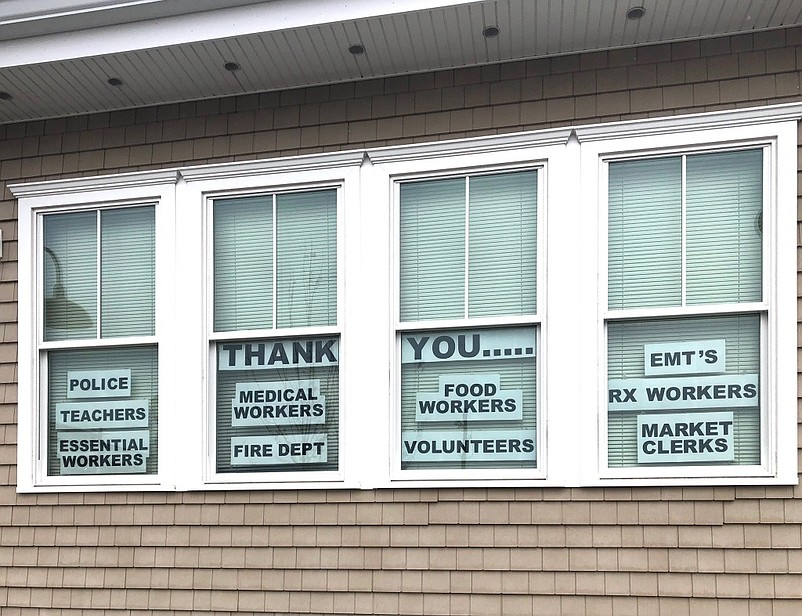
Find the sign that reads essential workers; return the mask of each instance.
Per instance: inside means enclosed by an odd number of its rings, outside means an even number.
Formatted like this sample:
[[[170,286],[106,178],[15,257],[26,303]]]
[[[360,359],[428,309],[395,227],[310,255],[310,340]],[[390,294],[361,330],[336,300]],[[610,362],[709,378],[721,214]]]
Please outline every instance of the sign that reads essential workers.
[[[667,377],[651,379],[610,379],[609,384],[608,397],[609,411],[664,410],[691,408],[752,407],[758,405],[758,374],[746,374],[742,375],[720,375],[705,377]]]
[[[232,427],[265,426],[308,425],[325,423],[325,396],[320,393],[320,379],[315,379],[274,382],[237,383],[232,404]]]
[[[72,399],[99,398],[114,398],[129,397],[131,393],[131,369],[116,369],[114,370],[68,371],[67,376],[67,398]]]
[[[408,431],[403,434],[402,443],[402,462],[449,462],[460,463],[464,462],[531,461],[535,458],[536,439],[534,431],[504,430],[464,430],[430,431]]]
[[[231,466],[251,466],[297,464],[327,463],[327,436],[323,434],[302,434],[298,435],[275,435],[231,437]]]
[[[86,402],[68,402],[56,404],[55,421],[55,429],[64,429],[79,430],[86,429],[147,428],[149,423],[149,401],[145,399],[137,400],[97,400],[90,403]]]
[[[338,365],[338,354],[339,346],[337,338],[319,338],[317,339],[235,342],[222,343],[218,347],[218,370],[250,370],[273,369],[292,367],[323,366]]]
[[[637,420],[638,440],[638,463],[719,462],[734,461],[733,434],[734,421],[732,412],[703,412],[704,413],[638,415]]]
[[[439,391],[435,393],[418,392],[416,396],[416,420],[420,422],[443,421],[488,421],[521,420],[523,416],[522,390],[500,390],[500,376],[496,374],[459,374],[439,376]]]
[[[146,473],[146,464],[150,451],[148,430],[133,430],[135,431],[57,432],[56,437],[56,448],[61,467],[61,475]]]
[[[649,376],[659,376],[683,374],[721,374],[726,372],[725,351],[725,339],[690,341],[650,344],[644,345],[644,375]]]
[[[481,330],[415,333],[402,335],[402,363],[418,363],[475,360],[533,358],[536,353],[535,327],[516,327]]]

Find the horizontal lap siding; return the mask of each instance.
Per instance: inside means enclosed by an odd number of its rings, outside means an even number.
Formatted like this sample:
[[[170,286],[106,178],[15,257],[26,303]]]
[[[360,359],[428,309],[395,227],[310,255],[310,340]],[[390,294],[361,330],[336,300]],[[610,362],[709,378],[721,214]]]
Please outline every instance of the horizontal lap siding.
[[[0,126],[0,227],[4,237],[0,274],[0,603],[4,615],[94,616],[275,614],[548,614],[795,615],[802,613],[802,489],[786,487],[698,488],[401,490],[17,495],[14,490],[16,447],[16,205],[6,187],[9,183],[437,140],[543,128],[798,101],[802,63],[802,29],[578,55]]]

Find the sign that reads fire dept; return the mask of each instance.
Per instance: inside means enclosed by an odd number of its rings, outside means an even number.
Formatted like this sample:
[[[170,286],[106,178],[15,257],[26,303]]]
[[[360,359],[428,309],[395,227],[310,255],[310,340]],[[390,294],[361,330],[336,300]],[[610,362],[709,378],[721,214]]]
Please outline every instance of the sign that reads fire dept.
[[[303,464],[324,463],[328,460],[327,443],[327,434],[300,434],[298,435],[273,435],[232,437],[231,442],[231,453],[230,462],[232,466],[292,465]]]
[[[734,460],[733,434],[734,418],[732,412],[702,412],[679,414],[651,414],[637,416],[638,444],[638,463],[728,462]]]

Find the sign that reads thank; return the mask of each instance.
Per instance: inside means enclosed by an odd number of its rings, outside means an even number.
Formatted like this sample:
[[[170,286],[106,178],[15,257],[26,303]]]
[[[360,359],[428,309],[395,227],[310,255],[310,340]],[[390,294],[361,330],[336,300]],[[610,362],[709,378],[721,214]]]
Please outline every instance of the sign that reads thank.
[[[220,371],[239,370],[262,370],[294,367],[329,366],[338,365],[339,344],[337,338],[320,338],[316,339],[236,342],[218,344],[218,367]]]

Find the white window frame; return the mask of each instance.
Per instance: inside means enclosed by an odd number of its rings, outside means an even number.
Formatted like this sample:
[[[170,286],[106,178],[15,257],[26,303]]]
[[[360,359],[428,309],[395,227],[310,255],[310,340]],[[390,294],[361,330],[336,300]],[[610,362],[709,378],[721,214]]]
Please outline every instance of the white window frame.
[[[19,201],[19,319],[18,491],[25,492],[442,487],[512,487],[752,485],[797,484],[797,353],[796,334],[797,124],[802,115],[802,102],[777,106],[583,126],[430,143],[15,185],[9,188]],[[606,286],[607,266],[606,161],[624,157],[730,148],[757,144],[769,147],[764,218],[764,300],[768,313],[760,394],[766,397],[762,436],[765,455],[759,468],[713,467],[669,473],[606,467]],[[329,330],[340,335],[340,454],[338,471],[285,473],[215,473],[213,454],[213,361],[210,340],[273,336],[265,331],[212,333],[210,198],[334,186],[341,193],[338,203],[338,324]],[[124,204],[156,204],[156,335],[159,351],[159,462],[157,475],[47,477],[39,454],[46,423],[40,393],[38,305],[40,294],[38,218],[43,214]],[[398,181],[537,167],[540,171],[538,214],[538,313],[535,319],[511,317],[401,323],[399,316]],[[538,469],[419,471],[400,470],[400,331],[484,327],[530,321],[538,327]],[[307,331],[272,330],[281,337]],[[694,307],[694,313],[714,312],[714,308]]]
[[[156,259],[155,307],[155,334],[151,336],[122,337],[75,341],[44,342],[42,313],[43,281],[41,254],[43,217],[47,214],[93,211],[122,206],[151,205],[155,207],[156,237],[156,255],[166,251],[174,235],[173,216],[176,171],[128,174],[112,177],[71,180],[16,186],[13,193],[19,198],[19,237],[24,239],[19,255],[19,280],[31,280],[33,284],[19,284],[19,331],[20,339],[18,368],[20,409],[19,417],[18,491],[62,491],[118,489],[155,490],[164,488],[173,461],[163,448],[174,428],[172,414],[167,410],[174,406],[175,389],[170,379],[173,344],[166,332],[173,326],[173,315],[169,307],[175,273],[169,260]],[[44,355],[48,349],[86,348],[119,348],[133,345],[155,345],[158,350],[158,395],[160,411],[156,428],[159,445],[158,471],[154,474],[88,475],[48,476],[47,471],[47,384]]]
[[[592,282],[586,272],[584,283],[593,285],[598,300],[593,315],[596,325],[595,348],[597,383],[583,394],[583,408],[589,408],[593,393],[598,410],[598,437],[594,439],[596,475],[585,483],[608,485],[667,485],[796,483],[796,433],[789,428],[796,421],[796,369],[796,349],[795,338],[779,334],[796,330],[796,118],[777,118],[758,110],[754,112],[734,112],[682,119],[630,123],[621,126],[619,134],[608,135],[589,129],[586,134],[578,130],[580,140],[585,138],[582,153],[583,185],[583,215],[596,217],[595,230],[588,224],[583,230],[583,241],[596,248],[599,275]],[[607,309],[607,172],[609,161],[641,160],[649,157],[732,151],[745,148],[762,148],[764,153],[763,274],[763,301],[742,304],[680,306],[675,308]],[[751,313],[760,315],[761,337],[760,395],[761,399],[761,464],[740,466],[682,464],[654,467],[609,467],[607,463],[607,322],[651,317],[694,316]],[[584,319],[591,319],[590,310]]]

